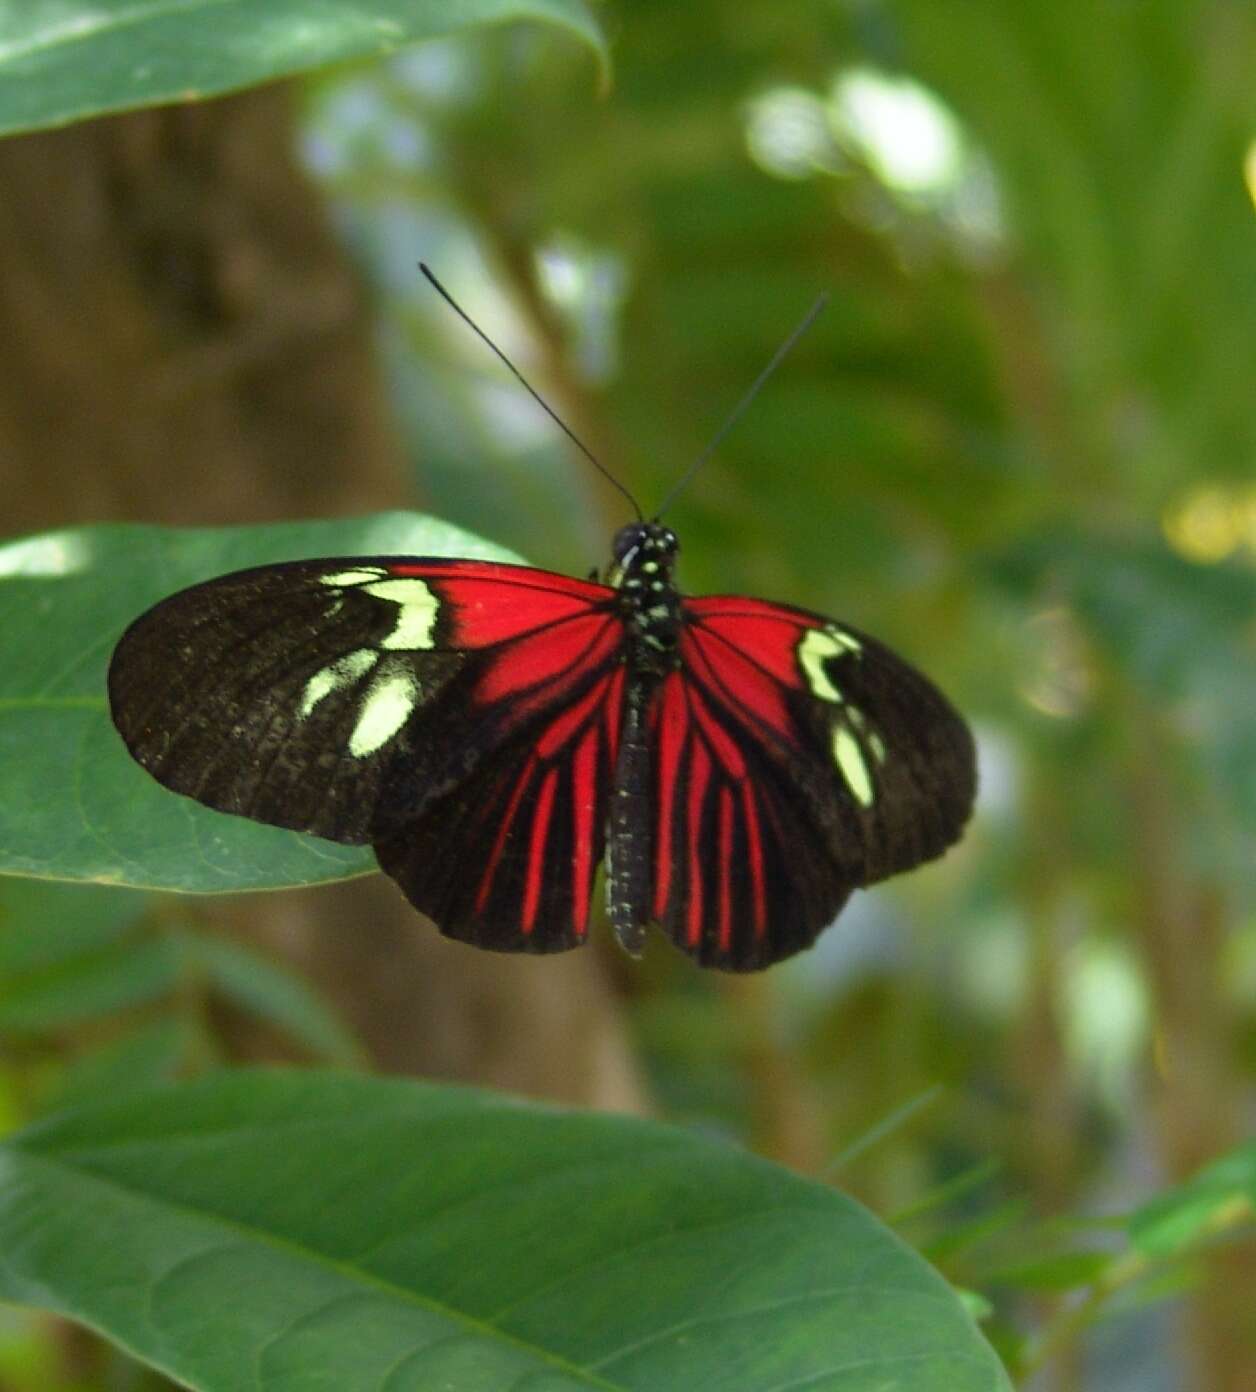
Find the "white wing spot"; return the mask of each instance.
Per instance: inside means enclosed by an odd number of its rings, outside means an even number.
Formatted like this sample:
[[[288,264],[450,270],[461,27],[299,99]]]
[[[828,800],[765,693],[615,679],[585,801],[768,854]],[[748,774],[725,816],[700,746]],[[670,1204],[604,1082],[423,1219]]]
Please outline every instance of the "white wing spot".
[[[833,755],[841,773],[852,794],[860,805],[866,808],[873,804],[875,796],[869,771],[858,742],[845,726],[838,724],[834,730],[832,740]]]
[[[307,718],[324,698],[336,690],[356,683],[372,669],[378,659],[378,654],[371,648],[363,648],[346,654],[331,665],[317,672],[306,684],[299,709],[301,719]]]
[[[824,668],[824,662],[845,652],[860,653],[863,646],[852,636],[833,626],[822,629],[808,629],[797,646],[798,658],[813,694],[819,699],[838,704],[843,702],[843,695],[833,683]]]
[[[398,606],[397,622],[393,632],[382,640],[381,646],[386,649],[411,651],[432,648],[433,634],[440,603],[428,585],[419,578],[389,578],[364,585],[364,592],[375,598],[390,602]]]
[[[365,698],[360,715],[349,741],[349,754],[356,758],[363,758],[382,748],[405,723],[414,708],[419,696],[418,683],[413,673],[407,670],[396,670],[376,678]]]

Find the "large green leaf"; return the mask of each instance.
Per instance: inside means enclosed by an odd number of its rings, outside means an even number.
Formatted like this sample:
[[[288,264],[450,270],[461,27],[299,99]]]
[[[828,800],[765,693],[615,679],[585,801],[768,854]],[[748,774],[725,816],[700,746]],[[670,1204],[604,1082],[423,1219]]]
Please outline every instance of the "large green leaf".
[[[103,113],[213,96],[304,71],[389,52],[413,42],[488,24],[522,20],[544,20],[567,29],[593,46],[605,63],[606,51],[598,25],[582,0],[324,0],[105,0],[0,0],[0,134],[63,124]]]
[[[466,1091],[342,1075],[245,1072],[52,1117],[0,1146],[0,1295],[81,1320],[194,1389],[363,1392],[624,1389],[723,1392],[992,1392],[1010,1385],[956,1296],[923,1261],[848,1198],[726,1146],[652,1123],[551,1110]]]
[[[0,871],[31,876],[197,892],[219,892],[314,883],[367,873],[375,864],[368,850],[340,846],[217,813],[163,790],[129,758],[109,719],[104,678],[113,646],[128,622],[165,595],[204,578],[254,564],[303,557],[393,552],[515,559],[510,554],[433,519],[394,513],[353,520],[210,530],[180,530],[135,526],[106,526],[42,535],[0,547]]]

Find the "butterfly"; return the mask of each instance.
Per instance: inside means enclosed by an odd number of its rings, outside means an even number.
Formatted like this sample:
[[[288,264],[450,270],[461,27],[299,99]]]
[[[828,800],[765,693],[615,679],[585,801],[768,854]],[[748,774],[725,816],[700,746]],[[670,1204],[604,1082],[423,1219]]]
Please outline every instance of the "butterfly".
[[[596,869],[604,859],[608,919],[626,950],[638,953],[651,923],[703,966],[739,971],[762,969],[809,946],[855,890],[936,857],[959,838],[976,794],[975,752],[968,727],[934,685],[884,645],[854,628],[799,608],[736,595],[685,597],[676,585],[677,534],[639,515],[617,532],[605,577],[584,580],[521,565],[435,557],[379,556],[302,560],[239,571],[178,592],[137,618],[116,645],[107,677],[112,718],[132,756],[163,785],[216,809],[351,844],[367,844],[412,904],[451,937],[495,951],[559,952],[587,941]]]

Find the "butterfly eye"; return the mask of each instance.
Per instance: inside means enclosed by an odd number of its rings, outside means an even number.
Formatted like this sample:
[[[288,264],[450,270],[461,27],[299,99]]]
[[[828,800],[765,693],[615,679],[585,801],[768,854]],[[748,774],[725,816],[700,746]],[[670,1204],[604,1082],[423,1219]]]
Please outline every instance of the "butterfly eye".
[[[615,535],[612,545],[612,554],[616,563],[622,565],[632,553],[648,543],[644,527],[638,523],[630,523],[619,530]]]

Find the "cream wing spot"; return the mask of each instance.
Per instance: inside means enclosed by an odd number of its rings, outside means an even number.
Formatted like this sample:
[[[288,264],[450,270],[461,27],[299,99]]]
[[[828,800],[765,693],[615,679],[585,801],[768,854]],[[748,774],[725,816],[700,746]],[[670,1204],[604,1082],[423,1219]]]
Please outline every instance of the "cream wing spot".
[[[333,692],[357,682],[369,672],[378,660],[378,655],[373,649],[363,648],[347,654],[329,666],[315,673],[306,684],[299,708],[299,714],[302,719],[307,718],[324,698]]]
[[[349,739],[349,754],[357,759],[374,753],[386,744],[408,719],[419,698],[418,682],[413,673],[407,670],[396,670],[378,676],[366,694],[358,720]]]
[[[797,657],[810,690],[816,698],[841,707],[841,713],[834,712],[831,728],[831,752],[840,774],[855,800],[864,808],[872,807],[876,794],[865,746],[879,765],[885,762],[886,747],[881,737],[871,726],[863,710],[849,703],[834,681],[826,664],[845,654],[857,656],[863,652],[863,645],[857,638],[831,623],[823,628],[807,630],[797,645]]]
[[[412,651],[432,648],[434,640],[434,630],[440,602],[429,586],[419,578],[393,578],[374,581],[363,586],[365,592],[374,598],[395,604],[398,609],[396,628],[380,643],[384,649]]]
[[[355,568],[320,576],[319,583],[331,587],[345,587],[363,585],[380,579],[388,573],[381,567],[367,568]]]
[[[870,773],[858,741],[844,725],[838,723],[833,730],[832,747],[834,757],[842,776],[855,799],[861,806],[868,808],[873,804],[875,797]]]
[[[824,662],[847,650],[833,633],[822,629],[810,629],[804,635],[797,647],[798,658],[811,691],[819,699],[839,704],[843,701],[843,696],[833,683],[824,667]]]

